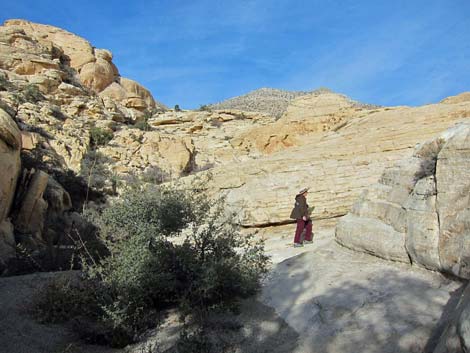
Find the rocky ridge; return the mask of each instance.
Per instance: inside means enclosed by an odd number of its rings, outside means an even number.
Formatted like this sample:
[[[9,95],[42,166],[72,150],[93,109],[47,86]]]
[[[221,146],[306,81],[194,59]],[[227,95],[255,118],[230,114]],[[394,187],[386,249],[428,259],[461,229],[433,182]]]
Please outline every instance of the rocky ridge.
[[[292,100],[296,98],[311,93],[304,91],[291,91],[269,88],[261,88],[243,95],[231,98],[221,102],[210,104],[209,107],[216,110],[221,109],[232,109],[251,112],[257,112],[267,114],[277,118],[281,117]]]

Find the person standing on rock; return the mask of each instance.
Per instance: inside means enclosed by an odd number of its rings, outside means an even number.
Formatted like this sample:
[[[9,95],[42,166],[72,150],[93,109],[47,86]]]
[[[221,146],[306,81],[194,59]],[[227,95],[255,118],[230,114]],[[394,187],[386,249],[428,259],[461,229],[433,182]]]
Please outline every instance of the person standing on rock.
[[[294,247],[300,247],[304,244],[312,244],[312,221],[310,218],[310,211],[309,207],[307,203],[308,188],[304,188],[296,195],[295,200],[295,205],[291,213],[290,218],[295,219],[297,223],[294,240]],[[305,228],[305,240],[302,242],[301,235]]]

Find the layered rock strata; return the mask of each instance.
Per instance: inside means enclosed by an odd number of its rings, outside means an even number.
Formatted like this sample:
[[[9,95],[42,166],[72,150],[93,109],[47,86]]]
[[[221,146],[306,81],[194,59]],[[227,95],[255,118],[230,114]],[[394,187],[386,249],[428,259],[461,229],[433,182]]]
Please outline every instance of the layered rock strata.
[[[316,206],[313,215],[314,219],[320,219],[338,217],[346,214],[363,189],[377,182],[385,168],[393,166],[398,160],[412,155],[415,145],[429,139],[460,121],[464,121],[470,117],[470,101],[465,101],[454,104],[436,104],[415,108],[404,107],[368,109],[361,108],[342,125],[324,133],[315,132],[304,135],[302,131],[293,133],[291,137],[302,141],[300,144],[287,147],[262,157],[226,165],[212,169],[210,174],[209,189],[216,193],[225,192],[228,201],[240,211],[240,223],[246,226],[255,226],[287,222],[296,192],[306,186],[310,186],[309,203]],[[283,134],[283,128],[279,124],[275,137]]]
[[[339,221],[336,230],[336,239],[340,244],[353,249],[367,252],[390,260],[415,263],[429,269],[441,271],[463,278],[470,278],[470,200],[470,180],[467,175],[470,168],[470,125],[467,121],[446,131],[435,138],[418,146],[412,156],[399,162],[385,171],[378,182],[365,190],[350,212]]]

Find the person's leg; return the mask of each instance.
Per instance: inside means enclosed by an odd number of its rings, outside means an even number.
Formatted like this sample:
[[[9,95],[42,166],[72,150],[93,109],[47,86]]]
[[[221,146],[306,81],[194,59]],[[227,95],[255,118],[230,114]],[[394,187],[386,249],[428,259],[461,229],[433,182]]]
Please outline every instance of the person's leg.
[[[301,240],[301,234],[304,228],[304,224],[305,222],[301,219],[297,219],[297,223],[295,235],[294,239],[294,243],[299,243],[299,245],[302,241]]]
[[[308,220],[306,223],[306,230],[305,237],[305,241],[312,241],[312,220]]]

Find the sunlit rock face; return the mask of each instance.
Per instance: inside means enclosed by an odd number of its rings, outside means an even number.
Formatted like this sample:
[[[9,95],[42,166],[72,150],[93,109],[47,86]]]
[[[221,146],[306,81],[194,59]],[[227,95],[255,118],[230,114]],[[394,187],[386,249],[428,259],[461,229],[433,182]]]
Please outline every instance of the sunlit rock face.
[[[225,192],[228,200],[240,210],[240,222],[246,226],[252,226],[281,223],[288,220],[296,192],[306,186],[310,186],[309,203],[316,206],[312,217],[317,219],[338,217],[346,214],[364,189],[378,182],[385,168],[393,167],[400,159],[412,156],[416,144],[425,142],[446,129],[470,118],[470,103],[466,101],[453,104],[436,104],[415,108],[404,107],[386,108],[345,106],[334,101],[333,107],[323,106],[318,116],[312,113],[312,120],[295,118],[297,126],[310,126],[311,132],[293,128],[287,116],[265,126],[253,128],[254,134],[249,130],[242,132],[231,140],[234,147],[250,152],[255,158],[211,169],[212,187],[215,192]],[[342,115],[344,111],[349,111],[342,120],[332,118],[337,115]],[[270,153],[262,146],[276,147],[277,151]],[[283,145],[279,143],[270,145],[268,141],[289,141]],[[392,255],[406,259],[406,253]],[[325,124],[329,118],[339,123]],[[298,100],[307,100],[306,95]],[[270,131],[264,136],[263,131]]]
[[[430,269],[445,272],[466,279],[470,278],[470,183],[468,175],[470,168],[470,124],[466,122],[447,130],[433,139],[418,146],[411,157],[400,161],[392,167],[385,170],[378,183],[364,190],[360,198],[353,206],[351,212],[341,219],[336,229],[336,238],[339,243],[353,249],[367,252],[391,260],[414,263]]]

